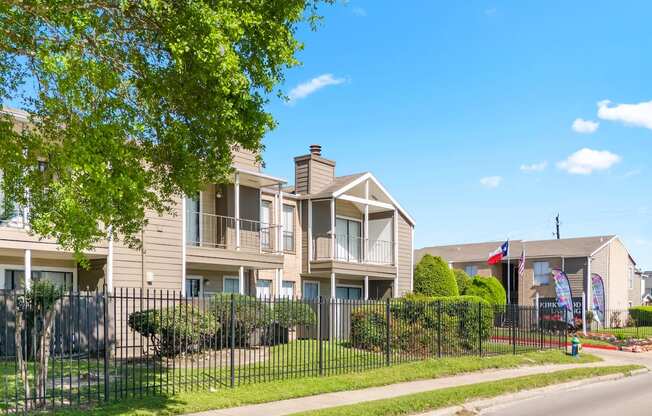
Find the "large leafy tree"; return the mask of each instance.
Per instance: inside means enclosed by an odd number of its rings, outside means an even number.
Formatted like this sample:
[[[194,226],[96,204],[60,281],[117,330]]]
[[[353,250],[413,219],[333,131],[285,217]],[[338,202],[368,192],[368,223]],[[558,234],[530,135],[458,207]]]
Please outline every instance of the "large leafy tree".
[[[136,246],[148,209],[164,213],[176,196],[195,193],[203,183],[223,183],[230,173],[231,150],[235,145],[259,154],[262,136],[276,124],[264,105],[283,80],[284,70],[297,64],[296,53],[303,46],[295,37],[299,23],[308,22],[314,29],[318,2],[332,0],[7,0],[0,3],[0,99],[20,100],[31,115],[30,128],[18,133],[7,116],[0,119],[0,169],[4,172],[3,191],[21,205],[31,205],[30,220],[36,234],[57,239],[61,245],[80,254],[111,233]],[[47,161],[47,169],[38,169],[39,161]]]

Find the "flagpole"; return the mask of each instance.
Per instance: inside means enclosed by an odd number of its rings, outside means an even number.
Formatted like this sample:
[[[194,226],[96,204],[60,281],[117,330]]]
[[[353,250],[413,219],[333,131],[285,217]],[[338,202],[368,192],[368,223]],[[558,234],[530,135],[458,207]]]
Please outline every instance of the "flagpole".
[[[510,267],[510,258],[509,260],[510,246],[509,239],[507,239],[507,298],[508,298],[506,303],[511,304],[511,286]]]

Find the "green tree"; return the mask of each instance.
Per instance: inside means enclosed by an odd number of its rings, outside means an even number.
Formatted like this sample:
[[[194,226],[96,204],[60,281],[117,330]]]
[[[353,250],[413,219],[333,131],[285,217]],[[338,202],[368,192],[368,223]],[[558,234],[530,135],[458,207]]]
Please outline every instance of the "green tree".
[[[416,266],[414,276],[414,292],[428,296],[458,296],[459,292],[454,273],[442,258],[426,254],[423,257]]]
[[[31,114],[28,130],[15,132],[7,115],[0,119],[0,168],[4,173],[3,190],[14,201],[31,206],[30,221],[36,234],[57,239],[61,245],[79,254],[107,236],[107,232],[122,236],[128,244],[139,246],[137,233],[144,227],[146,211],[166,212],[180,195],[196,193],[204,183],[226,183],[231,173],[231,150],[235,146],[260,154],[262,136],[276,125],[265,105],[283,80],[285,70],[298,64],[295,54],[303,47],[296,37],[297,28],[304,22],[315,28],[318,21],[317,6],[333,0],[250,0],[246,1],[184,0],[85,1],[81,0],[11,0],[0,3],[0,101],[15,100]],[[46,159],[47,170],[36,168]]]
[[[459,269],[453,269],[457,283],[458,289],[460,295],[464,295],[468,287],[471,283],[471,279],[469,275],[463,270]]]
[[[490,276],[486,277],[482,276],[474,276],[469,287],[466,290],[465,295],[482,297],[492,305],[504,305],[506,302],[506,292],[500,281],[494,277]]]

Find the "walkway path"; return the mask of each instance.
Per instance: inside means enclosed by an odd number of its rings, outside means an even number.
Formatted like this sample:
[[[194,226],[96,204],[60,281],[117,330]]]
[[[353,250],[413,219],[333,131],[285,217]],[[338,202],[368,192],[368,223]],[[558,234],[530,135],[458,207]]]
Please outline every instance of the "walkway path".
[[[548,365],[478,372],[434,379],[423,380],[370,388],[359,390],[338,392],[261,404],[196,413],[188,416],[281,416],[306,411],[390,398],[422,392],[458,386],[538,374],[583,367],[594,367],[627,364],[632,362],[624,356],[630,353],[617,353],[623,356],[610,354],[606,355],[600,354],[606,361],[596,363],[582,364]]]

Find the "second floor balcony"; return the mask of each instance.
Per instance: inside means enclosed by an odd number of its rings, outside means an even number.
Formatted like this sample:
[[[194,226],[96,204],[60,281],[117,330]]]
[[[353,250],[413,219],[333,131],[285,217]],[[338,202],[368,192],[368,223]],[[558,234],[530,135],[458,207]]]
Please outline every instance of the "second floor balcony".
[[[395,264],[395,243],[391,241],[373,239],[369,239],[343,234],[333,234],[327,233],[313,236],[313,240],[311,258],[312,261],[322,261],[331,260],[341,262],[381,265],[386,266]]]

